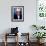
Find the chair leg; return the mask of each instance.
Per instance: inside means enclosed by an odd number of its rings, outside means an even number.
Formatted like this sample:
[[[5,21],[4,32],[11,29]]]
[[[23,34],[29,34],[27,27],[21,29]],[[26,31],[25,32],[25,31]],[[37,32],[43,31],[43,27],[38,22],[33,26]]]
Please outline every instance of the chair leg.
[[[5,41],[5,46],[7,46],[7,34],[5,34],[5,40],[4,43]]]
[[[7,46],[7,42],[5,40],[5,46]]]

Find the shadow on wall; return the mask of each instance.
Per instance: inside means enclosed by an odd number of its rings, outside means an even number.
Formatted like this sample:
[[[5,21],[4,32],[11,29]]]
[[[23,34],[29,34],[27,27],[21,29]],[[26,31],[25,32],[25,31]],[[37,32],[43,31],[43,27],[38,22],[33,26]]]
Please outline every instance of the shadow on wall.
[[[8,33],[12,32],[11,31],[10,32],[11,28],[9,28],[4,30],[2,31],[4,32],[0,33],[0,42],[3,42],[4,40],[4,36],[6,32]]]
[[[5,29],[2,34],[9,33],[11,32],[11,28],[7,28],[9,29]]]

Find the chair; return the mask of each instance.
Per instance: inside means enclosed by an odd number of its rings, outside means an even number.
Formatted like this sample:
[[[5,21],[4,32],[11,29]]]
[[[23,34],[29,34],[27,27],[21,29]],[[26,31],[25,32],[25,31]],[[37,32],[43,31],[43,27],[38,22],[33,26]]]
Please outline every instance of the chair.
[[[17,36],[17,45],[15,46],[18,46],[18,27],[14,28],[11,28],[11,33],[5,33],[5,46],[7,46],[8,42],[7,43],[7,38],[14,37],[12,36]],[[15,38],[15,40],[16,40],[16,39]]]
[[[30,46],[29,37],[29,33],[21,33],[21,37],[23,38],[20,39],[24,40],[22,39],[26,39],[26,41],[23,41],[19,42],[19,46]]]
[[[12,36],[17,36],[17,39],[15,37],[15,40],[17,40],[16,42],[16,45],[14,46],[18,46],[18,39],[18,34],[12,34],[6,33],[5,36],[5,46],[7,46],[8,45],[7,38],[10,38]]]

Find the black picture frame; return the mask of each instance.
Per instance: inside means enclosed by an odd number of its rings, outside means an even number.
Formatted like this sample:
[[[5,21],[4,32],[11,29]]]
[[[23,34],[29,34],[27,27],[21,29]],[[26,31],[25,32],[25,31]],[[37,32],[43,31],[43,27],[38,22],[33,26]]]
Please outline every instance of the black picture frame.
[[[24,20],[24,6],[11,6],[11,21],[14,22],[23,22]]]

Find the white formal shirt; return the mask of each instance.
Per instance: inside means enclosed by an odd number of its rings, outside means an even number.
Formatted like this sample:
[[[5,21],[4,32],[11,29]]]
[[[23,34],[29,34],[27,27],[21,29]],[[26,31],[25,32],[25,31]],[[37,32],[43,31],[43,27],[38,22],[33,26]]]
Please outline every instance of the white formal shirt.
[[[20,17],[18,14],[18,19],[19,21]]]

